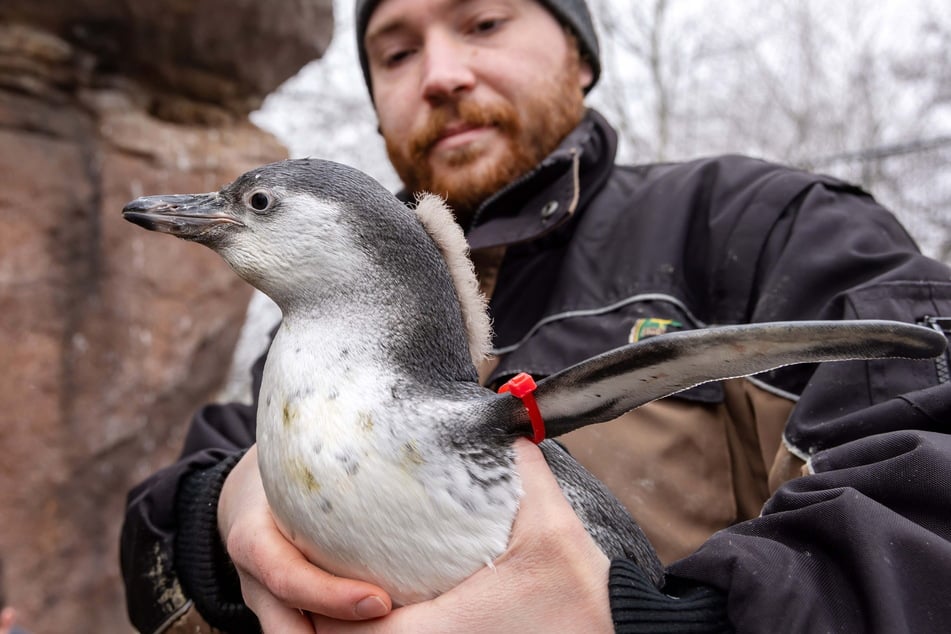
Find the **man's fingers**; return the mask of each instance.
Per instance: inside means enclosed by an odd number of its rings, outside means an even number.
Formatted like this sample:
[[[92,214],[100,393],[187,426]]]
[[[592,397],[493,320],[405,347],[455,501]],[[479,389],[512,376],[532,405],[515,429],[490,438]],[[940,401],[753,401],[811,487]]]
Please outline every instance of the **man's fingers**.
[[[607,561],[578,518],[563,492],[539,448],[525,439],[520,439],[515,442],[516,456],[516,466],[520,474],[523,492],[519,510],[514,523],[508,550],[500,558],[500,562],[515,552],[554,559],[565,545],[565,540],[573,544],[572,550],[576,553],[585,551],[592,558]]]
[[[516,467],[520,475],[524,494],[522,499],[519,517],[524,513],[525,509],[536,509],[541,501],[551,503],[568,505],[560,487],[538,446],[526,439],[520,438],[513,443],[516,451]]]
[[[264,526],[259,526],[254,539],[236,539],[234,544],[229,543],[229,551],[244,580],[251,578],[286,606],[348,620],[380,617],[389,612],[391,605],[388,595],[381,589],[371,584],[334,576],[314,566],[282,534],[270,520]]]
[[[314,627],[319,634],[441,634],[445,632],[470,631],[469,629],[458,629],[455,622],[448,624],[444,618],[449,614],[453,614],[452,608],[447,606],[446,611],[441,611],[435,607],[442,604],[437,598],[436,602],[431,601],[399,608],[386,618],[373,621],[355,622],[345,622],[315,615],[312,619]]]
[[[390,599],[383,590],[369,583],[334,576],[314,566],[290,546],[291,552],[284,558],[277,559],[281,564],[270,569],[262,580],[271,592],[284,603],[307,611],[325,615],[338,619],[355,620],[378,617],[388,613],[391,607]]]
[[[248,606],[257,616],[264,633],[315,634],[315,629],[308,617],[298,609],[290,608],[283,604],[259,584],[249,579],[243,582],[242,587],[245,601]]]

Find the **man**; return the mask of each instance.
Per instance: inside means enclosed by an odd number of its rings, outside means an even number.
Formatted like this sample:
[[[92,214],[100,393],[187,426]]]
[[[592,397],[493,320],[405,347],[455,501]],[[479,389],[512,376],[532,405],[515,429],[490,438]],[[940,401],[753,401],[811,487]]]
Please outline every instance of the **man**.
[[[224,630],[287,632],[636,631],[645,625],[664,631],[924,631],[941,629],[951,615],[944,591],[951,579],[951,527],[947,521],[951,437],[942,434],[951,418],[951,388],[935,363],[894,361],[799,367],[695,389],[564,439],[568,447],[624,500],[667,562],[685,557],[669,568],[663,593],[652,587],[628,561],[609,561],[595,548],[562,497],[537,450],[522,441],[516,447],[526,493],[507,552],[495,564],[434,601],[393,610],[389,596],[371,584],[333,577],[309,564],[278,532],[268,512],[256,465],[253,406],[209,405],[196,415],[180,460],[131,491],[121,546],[130,615],[143,632],[202,619]],[[799,319],[889,318],[941,326],[951,313],[951,276],[945,267],[921,256],[898,224],[865,193],[838,181],[733,156],[678,165],[615,166],[615,133],[582,99],[600,74],[597,41],[583,0],[364,0],[357,3],[357,35],[361,61],[391,160],[411,195],[424,189],[446,195],[466,233],[494,321],[497,359],[481,373],[490,386],[523,369],[539,376],[640,337],[709,324]]]

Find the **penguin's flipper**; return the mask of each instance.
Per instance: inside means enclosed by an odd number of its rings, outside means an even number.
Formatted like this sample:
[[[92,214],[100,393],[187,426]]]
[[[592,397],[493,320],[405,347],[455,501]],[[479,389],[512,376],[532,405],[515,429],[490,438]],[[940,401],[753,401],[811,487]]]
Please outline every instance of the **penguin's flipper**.
[[[780,322],[717,327],[659,335],[591,358],[540,381],[534,394],[548,437],[554,437],[590,424],[611,420],[639,406],[706,382],[750,375],[793,364],[856,359],[896,358],[922,359],[935,357],[944,351],[947,341],[941,333],[927,328],[894,321],[856,320]],[[517,416],[524,430],[524,416]]]

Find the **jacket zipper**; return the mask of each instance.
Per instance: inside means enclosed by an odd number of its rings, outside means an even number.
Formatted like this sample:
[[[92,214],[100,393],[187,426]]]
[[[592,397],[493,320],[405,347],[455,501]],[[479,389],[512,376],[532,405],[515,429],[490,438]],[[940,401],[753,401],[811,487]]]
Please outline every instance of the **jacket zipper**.
[[[951,338],[951,317],[938,317],[925,315],[917,322],[942,334],[947,338]],[[949,361],[948,352],[947,350],[935,359],[935,363],[938,376],[939,384],[951,381],[951,370],[949,370]]]

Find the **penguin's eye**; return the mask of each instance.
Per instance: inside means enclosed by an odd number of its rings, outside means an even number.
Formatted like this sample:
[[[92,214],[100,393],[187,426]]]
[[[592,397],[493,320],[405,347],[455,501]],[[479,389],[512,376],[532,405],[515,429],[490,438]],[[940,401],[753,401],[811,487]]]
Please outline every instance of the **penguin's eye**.
[[[250,195],[248,200],[251,207],[256,211],[264,211],[271,205],[271,197],[266,192],[258,191]]]

